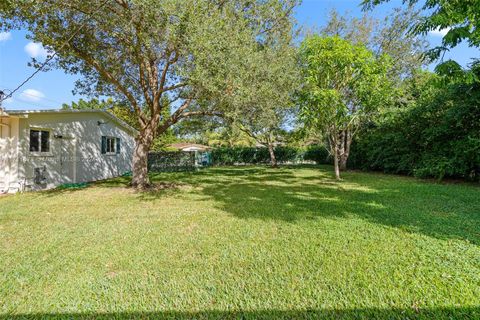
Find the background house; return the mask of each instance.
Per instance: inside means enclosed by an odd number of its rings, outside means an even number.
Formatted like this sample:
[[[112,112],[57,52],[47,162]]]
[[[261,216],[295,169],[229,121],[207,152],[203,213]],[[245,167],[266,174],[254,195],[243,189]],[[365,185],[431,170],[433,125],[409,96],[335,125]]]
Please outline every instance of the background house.
[[[211,147],[204,145],[192,143],[174,143],[167,146],[171,149],[173,149],[179,151],[191,152],[194,151],[201,152],[205,152],[211,150]]]
[[[14,192],[18,191],[46,189],[69,183],[78,183],[104,179],[118,176],[130,170],[133,150],[135,144],[134,137],[137,133],[135,129],[106,111],[100,110],[36,110],[34,111],[6,111],[0,115],[0,192]]]
[[[211,164],[211,157],[209,152],[212,148],[208,146],[199,144],[191,143],[185,142],[187,143],[175,143],[168,145],[168,148],[177,151],[186,152],[190,152],[194,154],[194,166],[206,166]]]

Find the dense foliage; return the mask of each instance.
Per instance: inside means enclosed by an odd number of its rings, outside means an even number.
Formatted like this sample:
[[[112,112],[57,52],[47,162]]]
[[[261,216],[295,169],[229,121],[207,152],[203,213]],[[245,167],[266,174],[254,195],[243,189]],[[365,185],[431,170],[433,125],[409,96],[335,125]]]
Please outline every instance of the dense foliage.
[[[357,17],[347,13],[341,14],[335,10],[330,12],[329,20],[319,33],[325,36],[339,36],[343,39],[347,40],[354,44],[364,45],[378,57],[385,54],[391,58],[392,65],[389,69],[389,76],[393,81],[398,82],[403,78],[411,76],[419,69],[426,65],[425,52],[428,48],[428,44],[425,34],[415,34],[410,32],[411,26],[421,21],[421,14],[419,10],[413,6],[407,6],[404,8],[396,8],[382,20],[365,11],[362,17]]]
[[[445,177],[473,180],[480,180],[480,65],[474,65],[470,71],[463,71],[453,63],[450,63],[451,68],[447,70],[438,70],[439,73],[446,72],[448,76],[442,75],[438,76],[430,75],[428,80],[421,82],[416,89],[409,87],[410,91],[417,91],[418,96],[399,112],[382,122],[369,128],[354,143],[350,165],[352,167],[396,173],[441,179]]]
[[[256,164],[265,164],[270,163],[270,158],[269,151],[266,147],[261,148],[251,147],[223,147],[213,149],[211,153],[212,161],[214,165]],[[286,146],[277,146],[274,150],[278,163],[287,163],[292,164],[307,161],[313,161],[319,164],[331,163],[328,158],[328,152],[324,147],[318,146],[314,146],[307,148],[298,148]]]
[[[413,30],[417,33],[426,33],[430,31],[445,29],[447,32],[442,41],[442,45],[431,50],[430,53],[433,57],[438,58],[442,52],[454,47],[463,41],[467,41],[470,46],[478,47],[480,44],[480,9],[480,0],[430,0],[426,1],[414,0],[403,0],[404,3],[414,4],[421,3],[422,9],[429,14],[413,26]],[[363,0],[364,8],[368,9],[383,2],[388,2],[391,0]]]

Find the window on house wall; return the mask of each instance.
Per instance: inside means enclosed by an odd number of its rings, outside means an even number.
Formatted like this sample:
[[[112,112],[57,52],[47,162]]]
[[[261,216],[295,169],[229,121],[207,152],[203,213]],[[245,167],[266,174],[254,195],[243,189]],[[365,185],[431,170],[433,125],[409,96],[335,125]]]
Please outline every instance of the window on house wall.
[[[115,153],[115,138],[109,137],[107,137],[107,140],[106,153]]]
[[[120,138],[114,137],[112,137],[102,136],[102,154],[119,154],[120,152]]]
[[[30,149],[29,147],[30,152],[50,152],[50,131],[46,130],[30,129]]]

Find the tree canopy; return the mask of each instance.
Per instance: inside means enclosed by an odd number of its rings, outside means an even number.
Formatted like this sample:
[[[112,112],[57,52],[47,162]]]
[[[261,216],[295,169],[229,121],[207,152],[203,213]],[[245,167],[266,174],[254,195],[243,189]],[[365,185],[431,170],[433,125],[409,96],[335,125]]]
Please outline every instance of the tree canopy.
[[[360,18],[352,16],[348,14],[340,15],[336,10],[330,11],[330,17],[327,23],[320,31],[321,34],[327,36],[338,36],[355,44],[365,45],[370,50],[378,57],[384,54],[390,55],[392,61],[392,65],[389,71],[392,80],[399,81],[412,75],[426,65],[427,61],[425,56],[425,52],[429,47],[424,35],[413,34],[410,30],[411,26],[417,23],[421,20],[420,12],[414,6],[409,6],[403,9],[397,8],[383,19],[379,19],[372,16],[367,12]]]
[[[470,46],[480,47],[480,0],[430,0],[426,1],[414,0],[403,0],[404,3],[408,3],[410,6],[415,4],[420,3],[424,11],[429,13],[413,26],[413,31],[417,33],[425,34],[431,31],[447,29],[447,33],[443,38],[442,45],[430,51],[431,57],[438,58],[444,51],[456,46],[462,41],[467,41]],[[369,9],[377,5],[391,0],[363,0],[364,9]]]
[[[340,178],[340,169],[345,169],[351,142],[359,123],[378,110],[378,107],[388,101],[389,91],[387,72],[390,65],[390,58],[384,55],[378,58],[363,45],[355,45],[337,36],[333,37],[323,37],[316,35],[305,39],[301,46],[302,63],[304,70],[304,86],[301,94],[302,106],[301,115],[306,125],[325,132],[333,158],[334,156],[336,176]]]
[[[269,46],[261,46],[257,52],[260,58],[248,60],[253,63],[249,68],[253,75],[245,80],[253,84],[253,90],[244,93],[243,99],[234,106],[235,113],[232,117],[232,124],[235,125],[258,143],[267,147],[270,153],[272,166],[276,166],[274,147],[287,123],[292,120],[294,103],[293,96],[299,85],[299,76],[296,51],[291,41],[291,35],[284,35],[275,39],[275,45]],[[269,61],[268,65],[264,61]]]

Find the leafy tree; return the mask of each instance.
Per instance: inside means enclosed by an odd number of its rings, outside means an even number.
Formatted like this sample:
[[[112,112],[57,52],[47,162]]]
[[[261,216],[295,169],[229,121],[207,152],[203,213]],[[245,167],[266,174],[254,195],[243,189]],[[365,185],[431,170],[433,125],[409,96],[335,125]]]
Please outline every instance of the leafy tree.
[[[268,148],[270,158],[270,162],[273,167],[277,166],[274,148],[280,142],[285,130],[284,126],[293,118],[293,95],[298,86],[299,80],[298,68],[296,58],[296,53],[290,42],[291,38],[289,34],[286,39],[277,39],[275,46],[261,48],[259,54],[263,57],[257,61],[271,61],[269,64],[257,63],[250,68],[253,72],[252,77],[247,81],[251,81],[256,89],[247,93],[247,99],[242,100],[240,104],[234,109],[238,111],[233,118],[233,124],[259,144],[263,145]]]
[[[278,143],[286,122],[293,117],[293,101],[292,97],[299,83],[299,75],[297,61],[297,52],[293,45],[291,32],[272,34],[248,54],[248,58],[243,63],[248,73],[236,79],[239,83],[239,87],[247,89],[228,101],[231,108],[222,115],[223,119],[215,124],[233,127],[225,132],[235,133],[236,129],[246,134],[252,140],[258,144],[264,145],[269,151],[272,167],[277,165],[274,148]],[[225,103],[214,99],[210,99],[207,104]],[[195,121],[189,121],[191,126],[195,127]]]
[[[193,118],[186,119],[180,122],[175,126],[174,130],[177,136],[182,140],[206,145],[214,147],[215,146],[234,146],[238,145],[249,146],[252,144],[252,140],[237,128],[229,125],[229,123],[222,117],[209,117],[207,120],[206,117],[191,117]]]
[[[426,0],[422,1],[416,0],[403,0],[404,3],[409,3],[410,6],[417,3],[421,3],[424,11],[428,12],[429,15],[424,17],[414,26],[413,31],[419,34],[425,34],[430,31],[448,29],[447,33],[443,38],[443,45],[430,51],[431,57],[438,58],[442,52],[458,45],[461,41],[466,40],[470,46],[480,47],[480,17],[479,12],[480,4],[480,0]],[[363,0],[364,9],[369,9],[376,5],[391,0]]]
[[[290,111],[283,106],[271,106],[274,108],[267,108],[263,110],[256,104],[252,113],[245,114],[242,118],[237,120],[237,124],[241,131],[245,132],[250,137],[258,144],[265,146],[268,150],[270,158],[270,163],[272,167],[277,167],[277,161],[275,153],[275,147],[282,142],[285,131],[282,126],[287,121],[288,111]]]
[[[135,0],[64,0],[54,1],[32,0],[5,0],[0,5],[0,23],[2,28],[24,28],[28,30],[30,39],[41,43],[55,54],[48,67],[62,68],[67,72],[83,76],[76,84],[76,91],[85,94],[111,96],[129,106],[137,117],[141,134],[137,136],[133,159],[133,170],[132,185],[138,188],[148,188],[147,156],[156,137],[163,134],[175,123],[189,116],[223,113],[230,110],[242,96],[244,92],[255,89],[244,78],[248,76],[248,60],[260,45],[271,45],[269,39],[279,33],[290,33],[292,8],[297,4],[297,0]],[[171,106],[173,111],[167,116],[163,112]],[[202,102],[213,99],[219,103],[212,104]],[[214,105],[215,110],[206,108]]]
[[[335,10],[331,11],[329,20],[325,26],[320,32],[326,36],[338,36],[355,44],[364,44],[369,49],[374,52],[377,57],[386,54],[391,57],[392,63],[389,73],[392,79],[398,82],[407,77],[411,76],[426,64],[426,60],[424,54],[428,47],[428,43],[425,38],[425,35],[417,35],[410,32],[410,27],[421,20],[420,12],[411,5],[404,9],[396,9],[389,15],[383,19],[379,19],[372,17],[366,12],[360,19],[346,14],[342,16]]]
[[[200,133],[193,137],[192,141],[214,147],[232,147],[241,146],[245,147],[254,145],[255,141],[246,134],[234,126],[226,125],[225,126],[212,130],[204,131]]]
[[[66,103],[62,104],[62,109],[84,110],[93,109],[108,109],[114,104],[113,99],[110,98],[106,100],[99,100],[95,98],[91,99],[87,101],[81,98],[77,102],[73,101],[70,105]]]
[[[334,160],[336,178],[340,180],[340,171],[345,169],[349,155],[351,142],[362,122],[378,110],[379,106],[388,101],[389,97],[387,72],[390,65],[390,57],[383,55],[378,58],[363,45],[355,45],[337,36],[333,37],[323,37],[315,35],[305,39],[301,46],[301,56],[304,69],[304,87],[301,93],[302,108],[301,115],[307,125],[317,130],[324,131],[328,139],[329,148]]]

